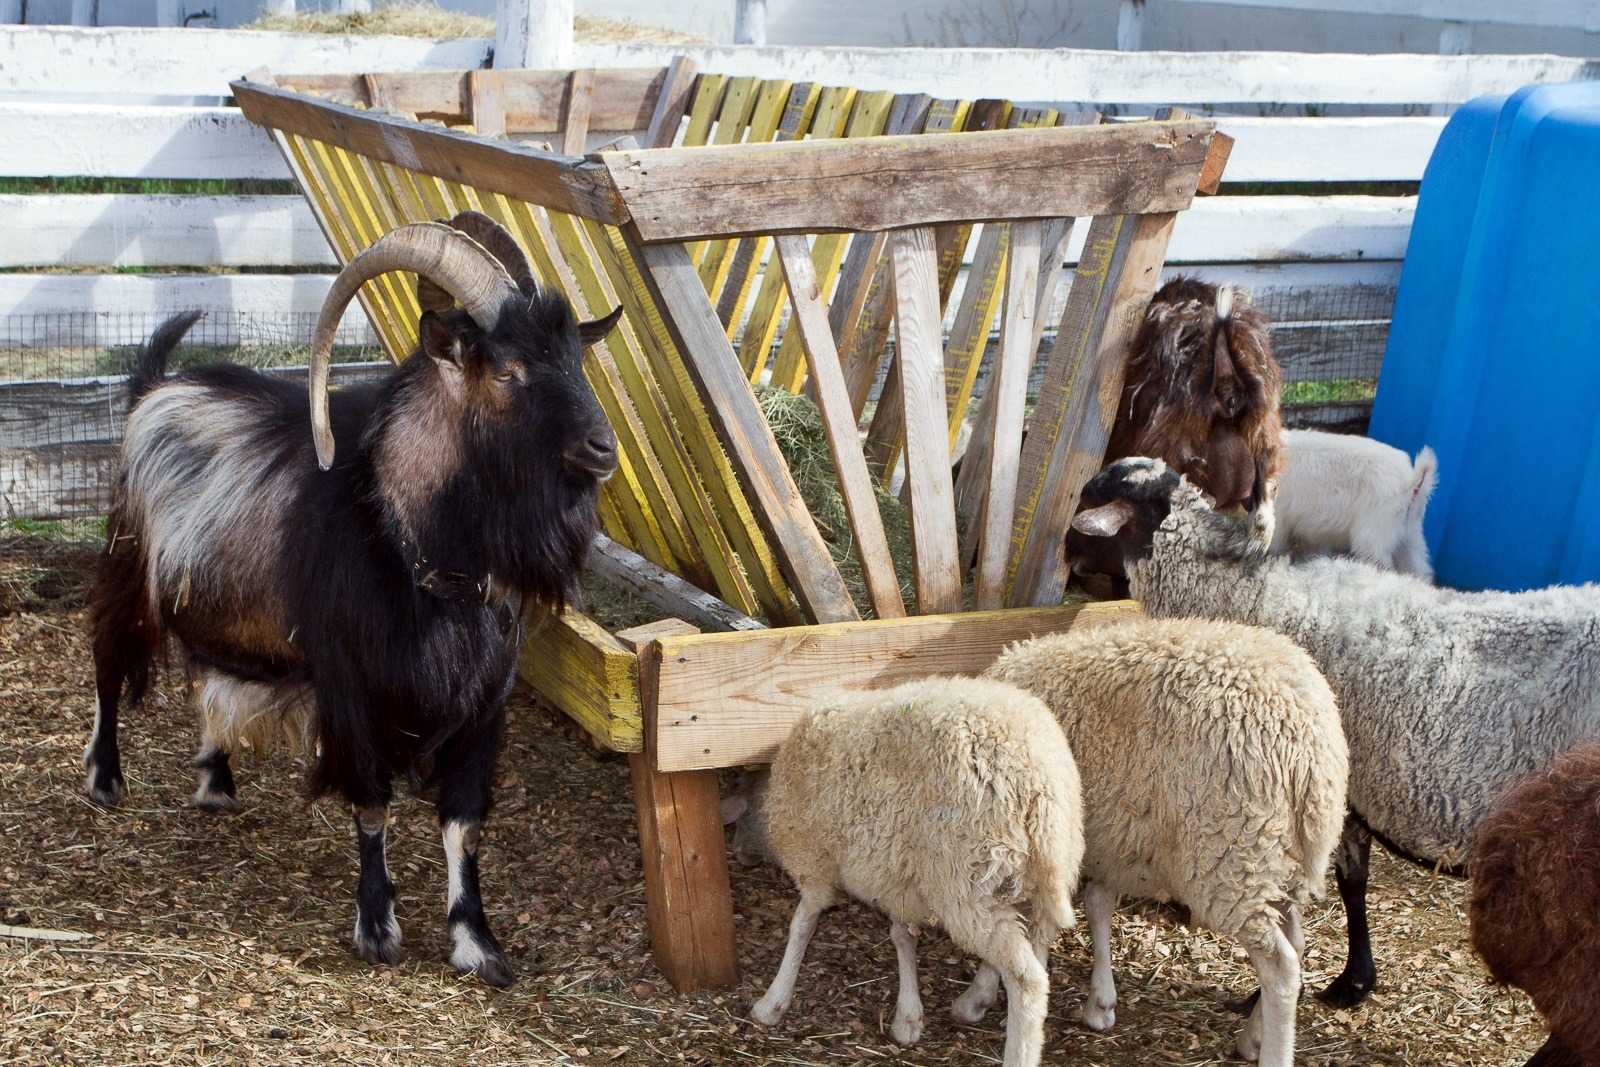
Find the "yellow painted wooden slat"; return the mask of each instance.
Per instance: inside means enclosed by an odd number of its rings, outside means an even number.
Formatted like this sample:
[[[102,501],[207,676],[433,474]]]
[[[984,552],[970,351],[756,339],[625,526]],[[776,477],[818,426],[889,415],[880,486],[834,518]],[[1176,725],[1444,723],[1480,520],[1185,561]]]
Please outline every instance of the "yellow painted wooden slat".
[[[360,250],[368,247],[386,232],[346,150],[318,142],[315,150],[337,195],[347,211],[352,233],[357,237]],[[387,321],[391,335],[409,354],[416,334],[402,319],[406,289],[415,287],[414,275],[390,272],[373,280],[379,312]]]
[[[757,609],[757,599],[713,506],[693,469],[693,461],[673,423],[669,408],[645,360],[643,345],[629,322],[617,354],[617,367],[630,397],[634,397],[644,429],[654,447],[674,499],[681,507],[684,524],[697,549],[693,557],[711,580],[692,573],[690,579],[713,590],[746,613]],[[595,254],[574,217],[552,212],[549,216],[555,240],[591,303],[627,300],[595,269]]]
[[[737,77],[729,79],[718,114],[715,131],[708,142],[715,145],[741,144],[749,128],[760,82],[755,77]],[[702,268],[708,254],[715,253],[719,256],[727,241],[700,241],[689,244],[691,259]],[[707,283],[709,292],[712,279],[718,271],[718,263],[713,263],[702,271],[702,280]]]
[[[576,720],[606,747],[619,752],[635,752],[643,750],[643,728],[636,656],[594,621],[571,609],[544,624],[525,645],[519,664],[519,674],[540,696]]]
[[[358,176],[367,189],[385,232],[389,232],[412,221],[389,174],[368,157],[350,152],[350,159],[357,169]],[[414,276],[402,274],[399,289],[399,302],[396,310],[399,324],[409,345],[414,349],[420,341],[419,324],[421,310],[417,300]]]
[[[646,324],[644,349],[652,362],[652,368],[721,522],[740,559],[764,612],[778,625],[805,621],[782,575],[772,549],[761,530],[691,381],[619,231],[585,219],[583,224],[598,257],[637,324]]]
[[[702,73],[697,79],[693,101],[690,107],[688,125],[678,147],[702,146],[707,143],[728,79],[725,75]]]
[[[769,263],[749,320],[746,324],[740,345],[741,362],[752,381],[756,381],[764,370],[781,322],[782,313],[787,300],[782,274],[775,263]],[[858,91],[852,87],[829,87],[822,90],[809,131],[810,138],[837,138],[844,134]]]
[[[292,135],[284,135],[283,140],[303,189],[322,219],[336,255],[341,263],[348,263],[359,250],[341,206],[320,170],[314,164],[311,140]],[[358,289],[357,298],[390,358],[397,363],[408,353],[402,339],[389,332],[387,319],[378,313],[378,295],[374,287],[369,284]]]
[[[882,134],[896,94],[884,91],[858,94],[852,116],[845,132],[845,137],[868,137]],[[836,280],[849,244],[850,234],[824,234],[817,237],[812,250],[812,258],[820,292],[826,302]],[[791,330],[783,338],[774,365],[772,384],[798,393],[807,373],[803,347],[796,332]]]

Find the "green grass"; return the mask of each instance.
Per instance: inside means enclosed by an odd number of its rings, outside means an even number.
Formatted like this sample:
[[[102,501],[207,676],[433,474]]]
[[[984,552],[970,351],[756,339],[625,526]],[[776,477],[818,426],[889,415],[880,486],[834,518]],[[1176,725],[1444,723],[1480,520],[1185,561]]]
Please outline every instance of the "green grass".
[[[1356,404],[1372,402],[1375,397],[1377,380],[1373,378],[1349,378],[1317,381],[1304,381],[1284,383],[1280,402],[1286,407],[1332,404]]]

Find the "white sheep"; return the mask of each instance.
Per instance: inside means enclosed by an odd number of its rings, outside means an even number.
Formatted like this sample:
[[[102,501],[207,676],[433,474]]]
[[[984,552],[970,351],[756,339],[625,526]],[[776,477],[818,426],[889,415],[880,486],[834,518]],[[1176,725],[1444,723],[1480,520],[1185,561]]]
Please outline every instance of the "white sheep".
[[[1223,618],[1275,629],[1303,646],[1317,662],[1337,695],[1351,757],[1349,797],[1352,812],[1335,871],[1349,920],[1350,962],[1321,998],[1340,1006],[1355,1004],[1371,990],[1376,978],[1365,914],[1365,887],[1372,834],[1403,857],[1448,870],[1465,864],[1475,830],[1499,792],[1581,741],[1600,739],[1600,586],[1555,587],[1518,593],[1454,591],[1352,559],[1332,557],[1297,563],[1263,554],[1266,540],[1254,524],[1216,513],[1201,493],[1160,461],[1136,456],[1110,465],[1085,487],[1103,504],[1075,516],[1075,529],[1115,540],[1135,595],[1153,616]]]
[[[1009,999],[1004,1065],[1034,1067],[1041,1057],[1048,990],[1047,952],[1058,930],[1075,924],[1071,903],[1083,851],[1079,778],[1057,721],[1037,699],[1001,682],[937,677],[830,703],[804,715],[781,747],[768,776],[724,801],[724,820],[740,819],[735,850],[768,854],[784,867],[801,891],[785,954],[769,989],[750,1012],[760,1024],[776,1025],[791,1002],[798,968],[820,913],[834,903],[840,890],[887,913],[898,959],[899,991],[891,1034],[907,1046],[920,1036],[923,1015],[914,962],[917,927],[938,924],[961,949],[977,956],[1003,976]],[[1023,905],[1027,905],[1032,937],[1025,934]]]
[[[1293,643],[1268,631],[1224,622],[1132,620],[1124,623],[1030,640],[1007,649],[986,674],[1038,694],[1059,719],[1078,764],[1084,795],[1083,907],[1093,938],[1094,966],[1082,1018],[1091,1029],[1104,1030],[1114,1023],[1116,998],[1110,963],[1110,919],[1120,894],[1182,902],[1195,921],[1243,944],[1265,991],[1237,1039],[1238,1053],[1267,1067],[1292,1064],[1303,939],[1300,911],[1307,899],[1320,895],[1346,808],[1347,752],[1332,692],[1309,657]],[[963,998],[963,1011],[980,1014],[994,994],[992,975],[981,973]]]
[[[1437,462],[1432,450],[1424,446],[1413,463],[1401,450],[1366,437],[1292,429],[1282,434],[1289,461],[1278,481],[1275,503],[1276,526],[1270,550],[1276,554],[1294,553],[1297,557],[1347,553],[1380,567],[1431,580],[1432,570],[1422,530],[1423,517],[1437,478]]]

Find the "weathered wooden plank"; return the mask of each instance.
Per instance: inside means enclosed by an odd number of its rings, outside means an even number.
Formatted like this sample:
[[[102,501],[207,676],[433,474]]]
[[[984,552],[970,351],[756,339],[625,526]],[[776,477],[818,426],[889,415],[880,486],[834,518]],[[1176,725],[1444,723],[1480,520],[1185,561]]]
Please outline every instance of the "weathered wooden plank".
[[[468,72],[468,83],[470,120],[477,133],[484,136],[503,136],[508,131],[505,94],[505,70],[476,70]]]
[[[785,576],[808,614],[819,621],[838,621],[857,617],[856,609],[788,470],[684,247],[678,244],[645,245],[631,228],[623,229],[624,237],[675,345],[705,404],[764,531],[778,550]]]
[[[579,612],[568,608],[561,616],[553,617],[531,632],[519,658],[519,676],[544,700],[573,718],[607,749],[620,752],[642,752],[644,748],[639,685],[635,655],[598,624]]]
[[[335,143],[358,153],[448,180],[467,182],[479,189],[517,197],[557,210],[579,213],[614,225],[627,217],[602,164],[539,152],[511,142],[457,132],[309,98],[260,84],[241,81],[232,83],[234,94],[246,116],[262,125],[316,140]]]
[[[1127,619],[1139,614],[1136,603],[1126,601],[1022,610],[981,611],[770,630],[757,633],[713,634],[662,639],[659,677],[650,732],[657,768],[666,772],[769,762],[798,717],[821,703],[848,694],[936,675],[975,675],[988,667],[1007,644],[1037,636]]]
[[[591,121],[595,80],[595,71],[581,69],[572,71],[567,77],[567,84],[562,106],[560,136],[560,150],[565,156],[582,156],[586,150]]]
[[[692,59],[679,55],[673,57],[666,67],[664,77],[655,99],[643,140],[645,147],[658,148],[671,147],[677,136],[690,99],[698,68]]]
[[[925,227],[896,231],[890,236],[890,254],[893,260],[899,396],[905,430],[910,513],[919,615],[957,610],[961,607],[961,587],[943,384],[943,339],[937,289],[937,261],[932,230]]]
[[[601,154],[603,160],[644,242],[763,233],[871,230],[969,220],[1180,211],[1190,205],[1214,124],[1190,120],[1028,130],[994,130],[944,140],[922,136],[717,147],[694,152],[678,149]]]
[[[749,616],[709,593],[662,568],[603,534],[594,538],[587,564],[591,571],[613,584],[621,586],[670,615],[683,618],[706,630],[721,631],[765,629],[765,624]]]
[[[1105,251],[1104,270],[1092,270],[1080,263],[1072,289],[1085,288],[1085,301],[1070,303],[1058,335],[1068,340],[1057,344],[1023,450],[1014,549],[1009,577],[1008,602],[1014,606],[1060,602],[1067,574],[1062,545],[1083,485],[1100,468],[1122,386],[1127,347],[1158,282],[1175,214],[1157,214],[1094,220],[1089,247]],[[1097,227],[1105,236],[1096,240]]]
[[[765,247],[761,237],[731,240],[722,254],[724,262],[708,286],[708,291],[716,305],[719,318],[727,329],[742,309]],[[751,144],[769,142],[780,134],[793,84],[786,80],[770,80],[760,82],[746,137]]]
[[[643,866],[647,926],[655,959],[676,990],[683,992],[729,985],[738,979],[733,914],[717,777],[714,771],[664,773],[655,766],[653,745],[629,758]],[[692,624],[672,619],[622,632],[617,638],[638,653],[640,688],[652,719],[659,685],[662,640],[680,639],[695,632]]]
[[[758,94],[759,80],[751,77],[732,79],[728,81],[716,119],[716,126],[709,143],[719,145],[740,144],[748,130]],[[700,268],[702,279],[709,293],[714,296],[725,265],[723,258],[728,243],[724,241],[701,242],[690,246],[691,257]]]
[[[1004,602],[1007,557],[1010,549],[1030,358],[1034,350],[1043,226],[1037,219],[1013,223],[1010,230],[1000,353],[989,389],[995,394],[995,432],[991,450],[976,583],[976,604],[979,609],[999,608]]]
[[[107,511],[118,462],[119,446],[111,443],[61,445],[38,448],[0,448],[0,517],[48,519],[102,515]]]
[[[776,252],[786,279],[793,311],[791,331],[801,342],[809,365],[841,492],[854,534],[854,542],[870,601],[878,618],[904,617],[905,611],[895,567],[878,507],[873,482],[863,455],[832,332],[822,304],[817,274],[804,236],[782,235],[775,238]]]

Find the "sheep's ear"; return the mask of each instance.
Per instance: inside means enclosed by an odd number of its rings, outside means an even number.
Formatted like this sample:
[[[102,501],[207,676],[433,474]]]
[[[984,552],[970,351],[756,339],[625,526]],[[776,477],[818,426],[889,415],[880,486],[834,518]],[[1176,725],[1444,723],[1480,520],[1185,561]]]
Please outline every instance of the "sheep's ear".
[[[1134,516],[1135,508],[1131,502],[1119,499],[1105,505],[1083,511],[1073,518],[1072,529],[1087,535],[1101,537],[1115,536]]]
[[[612,330],[620,319],[623,309],[619,304],[606,317],[580,324],[578,330],[581,345],[586,348],[605,338]]]
[[[720,804],[721,821],[723,825],[730,825],[739,821],[749,809],[749,797],[742,795],[732,795],[721,799]]]

